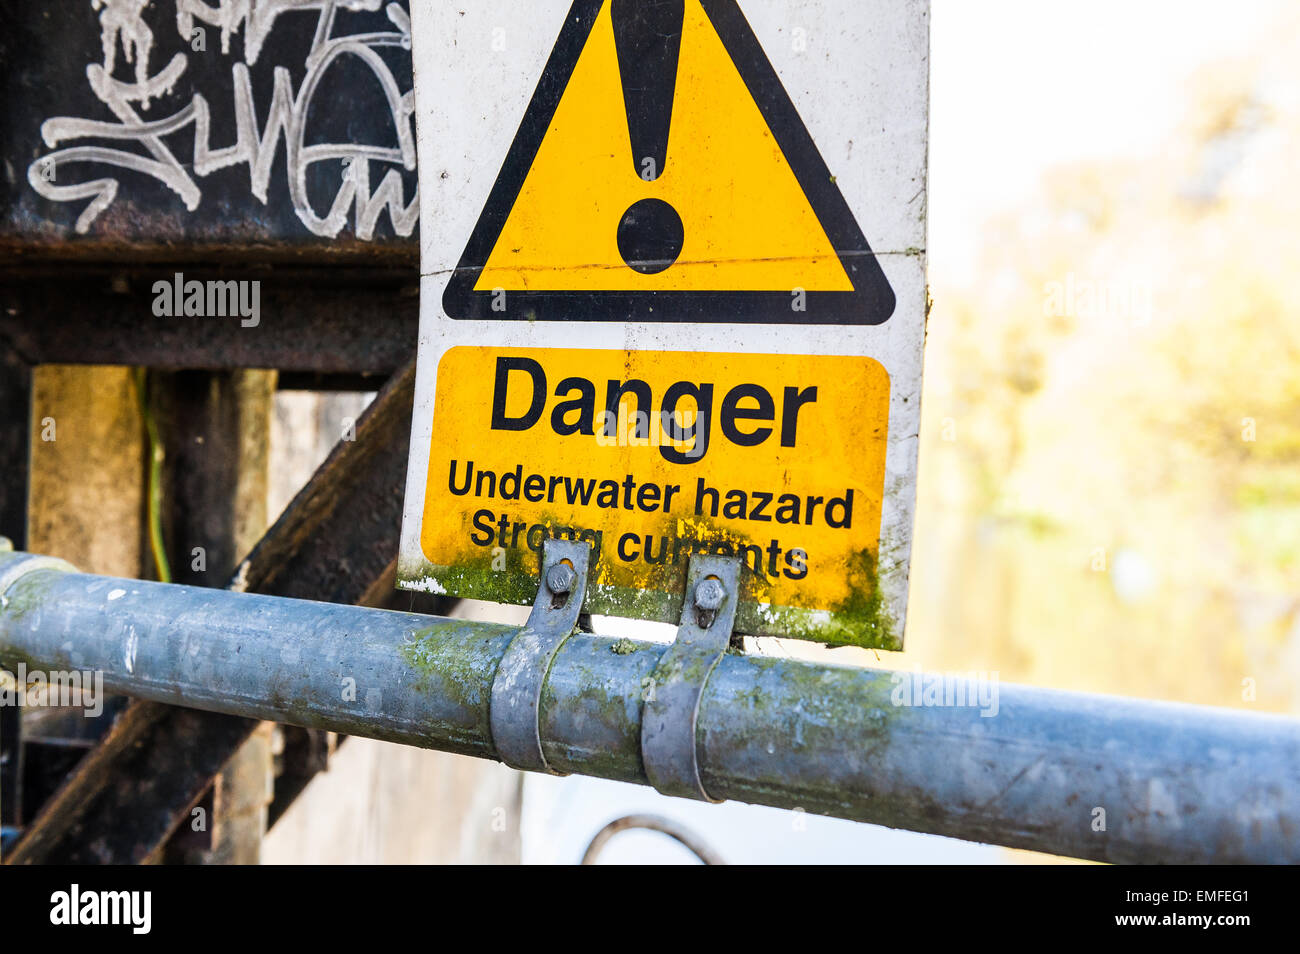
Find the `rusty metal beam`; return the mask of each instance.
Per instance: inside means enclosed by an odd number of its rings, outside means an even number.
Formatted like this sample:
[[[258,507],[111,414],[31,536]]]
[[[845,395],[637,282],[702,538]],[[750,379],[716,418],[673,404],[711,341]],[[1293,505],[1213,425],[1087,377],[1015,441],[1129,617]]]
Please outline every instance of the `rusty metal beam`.
[[[283,372],[278,376],[277,387],[280,391],[367,392],[378,392],[386,382],[388,376],[376,373],[336,374],[324,374],[312,372]]]
[[[228,371],[188,370],[150,372],[147,404],[162,446],[160,517],[173,582],[218,588],[227,584],[238,561],[267,531],[268,446],[275,374],[245,370]]]
[[[237,561],[267,530],[268,447],[275,373],[250,370],[150,371],[146,394],[149,419],[162,449],[158,514],[173,581],[219,588],[230,580]],[[273,762],[269,748],[269,732],[255,733],[217,776],[204,831],[186,830],[187,853],[172,852],[170,841],[160,854],[162,859],[208,864],[232,860],[255,862],[260,855]]]
[[[176,828],[230,756],[260,723],[254,720],[177,708],[154,702],[135,702],[121,715],[108,734],[42,808],[4,861],[8,864],[82,864],[137,863],[146,859],[157,845]]]
[[[32,416],[32,371],[24,359],[0,339],[0,460],[8,462],[4,480],[0,481],[0,535],[7,536],[18,549],[26,546]],[[12,828],[22,823],[23,748],[21,730],[21,710],[16,707],[0,707],[0,826]]]
[[[139,862],[147,859],[187,818],[220,769],[255,730],[258,721],[136,702],[102,746],[90,755],[28,827],[5,863]],[[392,379],[358,422],[355,442],[341,442],[258,545],[240,565],[231,589],[348,604],[387,597],[381,582],[391,578],[395,566],[414,383],[413,363]],[[141,790],[140,773],[145,767],[156,784]],[[292,782],[300,791],[306,780],[296,776]],[[428,601],[419,609],[439,609]]]
[[[32,372],[28,363],[17,350],[9,347],[0,338],[0,459],[6,462],[4,479],[0,481],[0,535],[8,537],[16,548],[21,549],[27,545],[27,524],[32,416]]]
[[[239,567],[233,588],[335,603],[357,604],[395,566],[414,391],[414,365],[413,360],[385,386],[357,422],[355,441],[341,441],[285,512]],[[246,587],[237,584],[241,578],[249,581]]]
[[[304,375],[391,376],[407,362],[418,333],[418,276],[415,267],[391,269],[236,269],[187,264],[173,268],[79,268],[75,279],[45,270],[0,269],[0,348],[7,344],[27,363],[142,365],[154,369],[218,369],[263,368]],[[155,282],[174,282],[178,270],[186,281],[259,281],[257,325],[246,327],[241,317],[171,317],[154,315]]]

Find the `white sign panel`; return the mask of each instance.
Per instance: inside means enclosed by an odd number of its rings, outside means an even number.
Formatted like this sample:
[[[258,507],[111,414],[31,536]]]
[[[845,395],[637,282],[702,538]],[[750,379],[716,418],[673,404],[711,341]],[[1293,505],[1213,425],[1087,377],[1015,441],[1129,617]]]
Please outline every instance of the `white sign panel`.
[[[588,541],[594,552],[587,606],[590,612],[676,621],[689,556],[701,552],[740,556],[745,568],[737,631],[901,649],[913,517],[924,320],[929,0],[477,0],[412,5],[421,201],[421,335],[399,578],[402,587],[517,603],[534,599],[543,540],[558,535]]]

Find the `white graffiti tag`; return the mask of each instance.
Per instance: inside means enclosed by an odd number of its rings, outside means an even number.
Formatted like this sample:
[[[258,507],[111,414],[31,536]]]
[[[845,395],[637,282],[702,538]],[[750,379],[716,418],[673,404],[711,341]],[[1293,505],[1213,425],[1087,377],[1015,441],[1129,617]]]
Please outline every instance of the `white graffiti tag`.
[[[126,61],[135,65],[137,83],[143,84],[148,74],[148,62],[153,42],[153,34],[142,18],[143,9],[151,0],[92,0],[92,9],[98,10],[102,7],[100,14],[101,36],[105,70],[110,74],[114,71],[116,60],[116,50],[120,38]]]
[[[28,182],[42,197],[61,202],[91,199],[76,221],[75,230],[84,234],[118,194],[120,181],[110,176],[69,184],[60,182],[69,163],[106,165],[151,175],[176,193],[191,212],[199,206],[203,193],[195,178],[242,162],[249,169],[251,193],[264,204],[281,135],[285,143],[289,195],[297,216],[314,235],[336,237],[355,208],[355,236],[370,241],[380,216],[387,209],[395,233],[410,236],[418,217],[418,190],[407,203],[400,171],[390,167],[371,191],[371,162],[415,170],[416,156],[412,121],[413,91],[402,91],[378,48],[395,46],[410,50],[410,17],[400,5],[379,0],[219,0],[217,7],[198,0],[176,0],[176,24],[183,41],[190,43],[196,20],[220,28],[223,53],[228,54],[230,36],[244,28],[245,61],[231,65],[235,126],[234,144],[212,148],[209,102],[197,92],[186,106],[166,117],[144,118],[150,102],[172,91],[188,67],[187,55],[178,52],[157,74],[149,75],[149,59],[155,37],[140,16],[149,0],[90,0],[99,14],[105,61],[86,66],[90,89],[119,120],[112,122],[73,117],[50,117],[40,128],[45,145],[53,149],[73,140],[102,139],[135,142],[144,153],[94,144],[66,145],[37,159],[28,169]],[[370,69],[377,80],[398,134],[396,147],[351,143],[305,143],[308,111],[321,81],[336,59],[353,56]],[[295,91],[287,68],[274,67],[272,97],[264,122],[259,126],[249,70],[281,12],[316,10],[318,20],[302,83]],[[308,198],[307,169],[318,162],[335,163],[341,183],[328,211],[319,215]],[[377,11],[382,8],[396,30],[333,37],[336,11]],[[181,163],[163,138],[193,125],[193,163]],[[118,40],[135,72],[134,83],[114,78]]]

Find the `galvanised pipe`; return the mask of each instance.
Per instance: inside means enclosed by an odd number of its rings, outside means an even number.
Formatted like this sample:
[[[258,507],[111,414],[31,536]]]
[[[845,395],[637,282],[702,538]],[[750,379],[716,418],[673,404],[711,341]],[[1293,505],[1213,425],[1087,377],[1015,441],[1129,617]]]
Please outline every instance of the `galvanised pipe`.
[[[887,671],[812,665],[786,659],[727,654],[708,681],[701,705],[697,740],[702,779],[710,795],[1045,852],[1116,862],[1300,862],[1300,720],[1203,707],[1057,692],[1002,684],[996,717],[984,718],[977,708],[893,705],[894,675]],[[106,689],[148,699],[493,759],[488,706],[494,673],[515,627],[83,574],[56,568],[18,570],[24,554],[0,553],[0,661],[32,670],[100,670]],[[558,652],[544,689],[540,723],[546,759],[557,770],[646,784],[639,753],[642,693],[664,647],[577,633]]]

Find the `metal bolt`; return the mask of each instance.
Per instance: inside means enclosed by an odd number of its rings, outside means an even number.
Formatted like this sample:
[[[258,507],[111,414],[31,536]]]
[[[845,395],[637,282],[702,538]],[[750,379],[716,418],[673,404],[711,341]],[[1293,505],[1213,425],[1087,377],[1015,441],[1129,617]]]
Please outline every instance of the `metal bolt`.
[[[560,595],[568,593],[572,590],[577,578],[574,570],[570,564],[562,561],[551,566],[548,570],[546,576],[546,583],[548,588],[553,594]]]
[[[697,585],[694,596],[696,607],[701,610],[708,611],[715,611],[720,608],[725,597],[726,592],[720,580],[714,577],[707,577]]]

